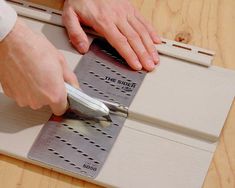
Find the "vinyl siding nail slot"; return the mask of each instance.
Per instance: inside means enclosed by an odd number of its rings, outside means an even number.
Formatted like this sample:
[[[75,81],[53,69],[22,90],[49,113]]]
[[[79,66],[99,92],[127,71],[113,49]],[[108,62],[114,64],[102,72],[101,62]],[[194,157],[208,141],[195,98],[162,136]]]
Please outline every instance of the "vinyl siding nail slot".
[[[27,7],[34,9],[45,12],[48,10],[41,8],[34,6],[30,5]]]
[[[200,51],[198,51],[198,53],[206,55],[211,56],[213,57],[214,55],[206,52]]]
[[[24,4],[22,2],[11,0],[6,0],[8,1],[15,4],[23,6]]]
[[[178,48],[180,48],[191,51],[192,49],[187,47],[175,44],[171,45]]]

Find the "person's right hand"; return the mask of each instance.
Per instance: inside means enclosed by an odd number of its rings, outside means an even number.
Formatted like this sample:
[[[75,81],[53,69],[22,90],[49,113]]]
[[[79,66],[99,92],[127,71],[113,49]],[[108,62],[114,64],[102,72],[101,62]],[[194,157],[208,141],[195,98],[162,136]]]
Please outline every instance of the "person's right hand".
[[[145,69],[147,71],[154,71],[155,65],[159,64],[159,57],[155,45],[161,43],[161,39],[159,38],[152,25],[148,23],[136,8],[132,4],[130,0],[65,0],[62,17],[63,21],[68,33],[71,42],[80,53],[86,53],[88,50],[90,45],[86,34],[81,26],[81,24],[91,27],[97,32],[107,39],[107,40],[119,53],[126,61],[132,69],[137,70]]]
[[[13,29],[4,40],[0,42],[0,80],[4,93],[15,100],[20,107],[30,106],[33,109],[38,109],[45,105],[49,105],[55,115],[61,115],[67,110],[67,96],[64,81],[76,87],[79,85],[75,74],[71,71],[69,69],[62,54],[44,37],[31,31],[23,22],[18,19]]]

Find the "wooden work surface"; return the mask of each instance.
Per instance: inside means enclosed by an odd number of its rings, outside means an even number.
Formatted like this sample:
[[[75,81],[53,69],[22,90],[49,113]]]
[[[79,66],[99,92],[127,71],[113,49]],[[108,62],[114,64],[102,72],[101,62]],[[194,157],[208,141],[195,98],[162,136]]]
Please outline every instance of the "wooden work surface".
[[[229,68],[235,70],[235,0],[198,0],[194,1],[188,0],[132,0],[141,11],[153,24],[157,30],[160,36],[170,39],[184,42],[213,50],[217,53],[214,64],[223,67]],[[0,154],[0,188],[37,188],[41,187],[56,188],[93,188],[98,186],[49,170],[33,165]],[[220,142],[218,146],[204,183],[204,188],[235,188],[235,182],[235,103],[232,108],[220,138]],[[54,8],[61,9],[63,6],[63,0],[30,0],[34,2]]]

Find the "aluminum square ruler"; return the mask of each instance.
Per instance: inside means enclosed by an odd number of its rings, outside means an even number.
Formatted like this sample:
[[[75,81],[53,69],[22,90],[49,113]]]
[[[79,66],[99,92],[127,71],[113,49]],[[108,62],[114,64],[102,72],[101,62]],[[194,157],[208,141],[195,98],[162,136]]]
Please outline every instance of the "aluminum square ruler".
[[[58,117],[52,116],[49,121],[45,124],[43,128],[27,156],[31,159],[36,160],[49,165],[58,167],[66,171],[69,171],[92,178],[95,178],[98,174],[107,157],[124,123],[126,118],[118,115],[111,115],[112,123],[109,127],[103,127],[99,123],[82,119],[69,110],[63,117]],[[131,70],[126,63],[110,45],[105,40],[96,38],[93,42],[88,53],[84,55],[77,67],[76,66],[75,72],[81,85],[81,89],[86,93],[94,97],[112,102],[118,103],[125,106],[129,106],[140,86],[144,78],[146,73],[143,71],[136,72]]]

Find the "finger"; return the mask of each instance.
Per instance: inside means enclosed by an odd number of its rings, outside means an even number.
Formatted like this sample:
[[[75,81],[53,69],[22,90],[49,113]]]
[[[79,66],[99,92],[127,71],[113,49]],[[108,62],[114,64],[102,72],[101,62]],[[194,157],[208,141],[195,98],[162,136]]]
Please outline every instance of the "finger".
[[[14,99],[19,107],[24,107],[28,106],[28,103],[27,98],[25,93],[27,93],[27,89],[25,89],[25,87],[21,87],[22,86],[21,82],[17,83],[17,82],[14,81],[16,80],[12,80],[11,85],[13,85],[13,87],[9,87],[6,85],[3,86],[6,91],[9,92],[11,98]],[[23,88],[23,92],[22,89],[22,88]]]
[[[66,112],[68,104],[67,99],[67,97],[66,92],[64,87],[64,90],[59,93],[61,94],[59,94],[52,99],[49,105],[53,113],[54,114],[58,116],[62,115]]]
[[[11,98],[16,101],[17,105],[21,107],[25,107],[28,106],[27,100],[24,94],[20,94],[19,92],[14,92],[14,90],[12,90],[5,82],[3,83],[2,81],[2,87],[3,91],[6,96]],[[15,87],[14,89],[16,89]]]
[[[64,56],[61,55],[60,60],[61,58],[61,64],[63,71],[63,75],[64,81],[68,83],[74,87],[77,88],[79,88],[79,84],[76,76],[75,73],[70,70],[68,66],[66,61],[65,60]]]
[[[0,79],[0,85],[2,88],[4,94],[9,97],[13,97],[13,94],[11,88],[10,88],[8,83],[6,79],[3,77],[1,78]]]
[[[11,90],[6,84],[2,83],[2,85],[1,83],[2,89],[5,95],[11,98],[13,97],[12,91]]]
[[[15,99],[15,100],[19,107],[26,107],[28,105],[27,100],[26,100],[22,97],[21,96],[17,96]]]
[[[42,105],[35,103],[30,103],[29,105],[31,109],[36,110],[37,110],[41,109],[43,105]]]
[[[80,87],[76,76],[75,73],[74,73],[70,70],[69,69],[65,69],[63,73],[65,82],[68,83],[73,86],[73,87],[78,88]]]
[[[122,21],[117,24],[119,25],[117,25],[122,34],[126,37],[130,45],[137,55],[142,65],[147,71],[151,71],[153,70],[155,66],[152,58],[147,51],[139,35],[130,25],[127,21],[123,20]]]
[[[129,23],[139,35],[140,36],[143,43],[144,43],[145,47],[150,55],[151,55],[153,59],[155,64],[157,64],[159,61],[158,53],[152,39],[148,32],[144,26],[135,16],[132,16],[128,18],[128,21]]]
[[[102,34],[109,42],[119,53],[127,62],[132,69],[137,70],[141,70],[142,68],[142,66],[138,58],[133,50],[130,46],[128,42],[126,37],[122,35],[116,26],[116,25],[110,23],[105,26],[107,27],[95,27],[94,29],[98,32]]]
[[[140,12],[136,10],[135,13],[136,18],[145,26],[149,33],[149,34],[154,42],[158,44],[162,43],[161,42],[161,39],[160,38],[157,34],[155,30],[151,24],[139,13]]]
[[[26,104],[21,102],[22,101],[16,101],[17,105],[22,108],[28,106]]]
[[[79,22],[78,16],[70,6],[66,4],[64,7],[64,10],[62,16],[63,22],[66,28],[71,42],[77,50],[81,53],[85,53],[88,51],[89,47],[88,37],[87,36],[83,30]]]
[[[17,80],[15,80],[14,87],[15,93],[13,90],[14,94],[13,97],[16,101],[19,106],[21,107],[25,107],[29,105],[29,102],[28,97],[30,88],[28,83],[27,84],[25,80],[22,76],[21,79],[22,80],[18,83],[17,84]]]
[[[41,99],[40,101],[40,98],[37,97],[32,95],[28,95],[28,99],[30,108],[34,110],[38,110],[38,109],[43,108],[41,107],[45,105],[43,104]]]
[[[48,89],[47,93],[44,95],[46,96],[44,100],[46,105],[49,105],[52,111],[55,115],[59,116],[63,114],[64,114],[67,109],[67,95],[65,86],[64,82],[63,75],[59,76],[58,75],[57,79],[50,83],[52,84],[50,89]]]
[[[19,87],[16,87],[16,91],[13,97],[17,103],[20,107],[25,107],[29,105],[28,91],[28,87],[27,89],[22,91]]]

